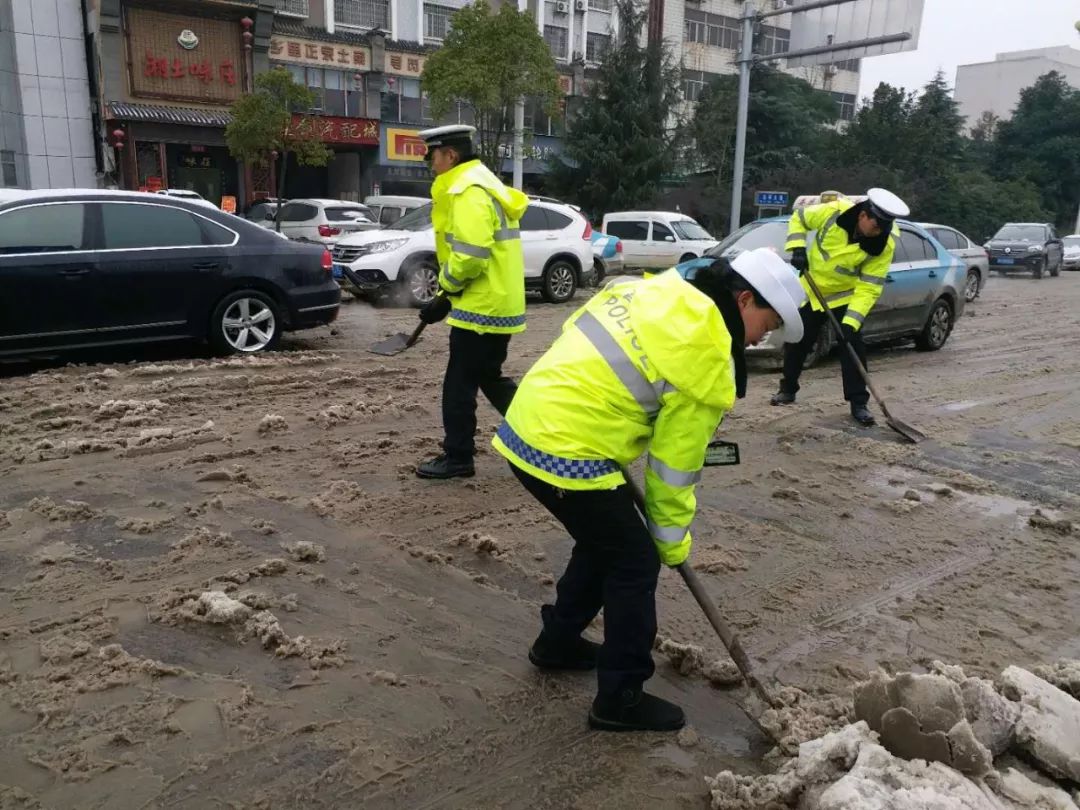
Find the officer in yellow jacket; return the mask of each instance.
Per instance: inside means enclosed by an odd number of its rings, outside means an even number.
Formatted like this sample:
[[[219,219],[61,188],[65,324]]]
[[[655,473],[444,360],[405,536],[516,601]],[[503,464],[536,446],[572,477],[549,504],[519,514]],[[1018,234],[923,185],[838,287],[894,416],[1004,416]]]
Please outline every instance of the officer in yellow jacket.
[[[767,331],[783,330],[783,339],[799,341],[803,327],[798,311],[806,297],[793,268],[771,251],[761,249],[744,253],[730,263],[725,259],[701,260],[685,276],[673,269],[647,280],[614,281],[565,322],[561,335],[525,376],[492,444],[527,490],[565,526],[575,543],[566,571],[558,582],[556,603],[542,607],[543,629],[528,653],[531,661],[541,669],[598,669],[598,690],[588,718],[594,728],[610,730],[676,730],[685,723],[681,708],[642,691],[654,670],[651,652],[656,633],[655,591],[661,562],[672,567],[686,561],[691,547],[690,527],[696,511],[695,486],[701,475],[707,447],[723,416],[745,392],[744,346],[758,341]],[[648,451],[645,488],[647,522],[641,519],[620,469]],[[603,607],[604,641],[601,647],[580,635]]]
[[[506,186],[475,157],[472,140],[475,127],[452,125],[419,132],[428,147],[426,157],[436,178],[432,186],[432,213],[441,292],[418,313],[422,321],[431,324],[446,318],[451,327],[449,359],[443,385],[442,406],[444,429],[443,453],[418,465],[416,473],[421,478],[443,479],[474,476],[477,391],[481,390],[500,414],[505,414],[516,391],[515,383],[502,373],[511,335],[525,329],[524,264],[518,223],[529,200],[522,192]]]
[[[909,208],[899,197],[883,189],[871,188],[863,202],[855,203],[846,198],[798,209],[791,215],[785,249],[793,254],[791,262],[801,273],[809,272],[824,297],[826,305],[835,312],[847,340],[852,345],[865,368],[867,364],[865,345],[861,335],[861,327],[883,290],[895,250],[894,219],[909,216]],[[809,303],[802,311],[804,332],[802,342],[785,346],[783,375],[779,390],[770,400],[773,405],[794,404],[799,387],[799,379],[806,359],[813,350],[827,317],[823,307],[811,293]],[[869,396],[865,382],[848,352],[840,353],[844,395],[854,420],[864,426],[874,425],[875,419],[868,408]],[[809,232],[815,233],[808,243]]]

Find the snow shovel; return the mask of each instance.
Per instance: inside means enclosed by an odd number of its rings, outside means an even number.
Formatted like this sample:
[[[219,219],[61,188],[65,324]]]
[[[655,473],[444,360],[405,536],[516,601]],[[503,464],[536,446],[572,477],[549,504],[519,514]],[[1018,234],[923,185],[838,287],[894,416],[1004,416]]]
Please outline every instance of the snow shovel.
[[[885,416],[887,425],[910,442],[917,444],[927,438],[925,434],[893,416],[890,412],[884,400],[875,389],[868,372],[858,356],[857,352],[844,335],[840,324],[832,310],[827,305],[823,296],[809,272],[804,272],[803,276],[807,281],[817,301],[823,308],[839,341],[849,353],[859,373]]]
[[[423,320],[411,334],[398,333],[375,344],[369,348],[369,352],[384,356],[394,356],[413,346],[417,341],[427,325]]]
[[[763,702],[764,706],[755,706],[753,711],[746,706],[741,706],[745,714],[763,733],[787,752],[787,747],[770,731],[760,724],[759,718],[766,708],[779,708],[783,705],[764,685],[756,676],[748,657],[734,632],[722,617],[688,562],[683,562],[675,567],[724,645],[754,695]],[[647,521],[647,516],[644,495],[637,483],[631,476],[628,468],[621,469],[641,517]]]

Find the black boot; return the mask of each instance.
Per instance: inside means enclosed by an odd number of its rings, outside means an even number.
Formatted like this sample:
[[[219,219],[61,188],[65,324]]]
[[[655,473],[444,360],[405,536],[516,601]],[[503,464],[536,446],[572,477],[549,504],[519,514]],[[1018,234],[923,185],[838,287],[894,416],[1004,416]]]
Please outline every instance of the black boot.
[[[866,404],[851,405],[851,414],[853,419],[860,425],[866,427],[872,426],[876,424],[876,420],[873,414],[871,413]]]
[[[568,643],[563,644],[553,643],[551,639],[545,632],[541,632],[529,651],[529,660],[538,668],[548,670],[569,670],[586,671],[595,669],[600,645],[579,636]]]
[[[777,406],[782,405],[793,404],[796,400],[796,395],[781,388],[777,393],[773,395],[770,401],[771,405]]]
[[[610,695],[598,694],[593,703],[589,716],[589,725],[595,729],[613,731],[676,731],[685,725],[685,715],[681,708],[672,703],[644,692],[639,688],[626,690]]]
[[[472,460],[464,461],[452,460],[444,453],[435,458],[421,463],[416,467],[416,475],[421,478],[428,479],[448,479],[456,477],[471,477],[475,475],[475,469]]]

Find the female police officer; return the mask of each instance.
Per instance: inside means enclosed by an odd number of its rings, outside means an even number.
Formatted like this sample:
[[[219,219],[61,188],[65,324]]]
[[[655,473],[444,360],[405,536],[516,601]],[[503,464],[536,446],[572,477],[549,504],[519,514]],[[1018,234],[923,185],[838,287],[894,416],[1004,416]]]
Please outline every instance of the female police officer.
[[[598,669],[598,692],[588,718],[594,728],[613,730],[676,730],[685,723],[681,708],[641,690],[654,671],[651,652],[656,633],[655,592],[661,562],[674,567],[687,559],[691,544],[690,527],[696,508],[694,486],[700,477],[706,449],[723,416],[745,392],[744,347],[761,339],[766,332],[782,329],[785,342],[799,341],[803,327],[798,312],[806,298],[794,269],[773,252],[763,249],[743,253],[736,260],[704,259],[646,280],[611,283],[569,319],[558,339],[525,376],[493,442],[527,490],[563,523],[575,542],[568,566],[557,586],[556,603],[542,607],[543,629],[529,652],[531,662],[544,669]],[[641,521],[619,468],[647,451],[646,522]],[[603,607],[604,643],[600,647],[580,635]]]

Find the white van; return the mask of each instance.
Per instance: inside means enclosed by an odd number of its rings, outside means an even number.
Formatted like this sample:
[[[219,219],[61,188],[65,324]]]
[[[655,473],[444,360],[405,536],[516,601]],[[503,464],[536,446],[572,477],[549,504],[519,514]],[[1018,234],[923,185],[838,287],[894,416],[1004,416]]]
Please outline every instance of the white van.
[[[384,195],[372,195],[365,198],[364,204],[372,210],[377,221],[384,227],[388,227],[409,212],[431,202],[429,198],[414,196]]]
[[[690,259],[698,258],[719,242],[693,219],[680,213],[657,211],[632,211],[611,213],[604,216],[601,230],[606,234],[618,237],[622,242],[625,268],[661,270]]]

